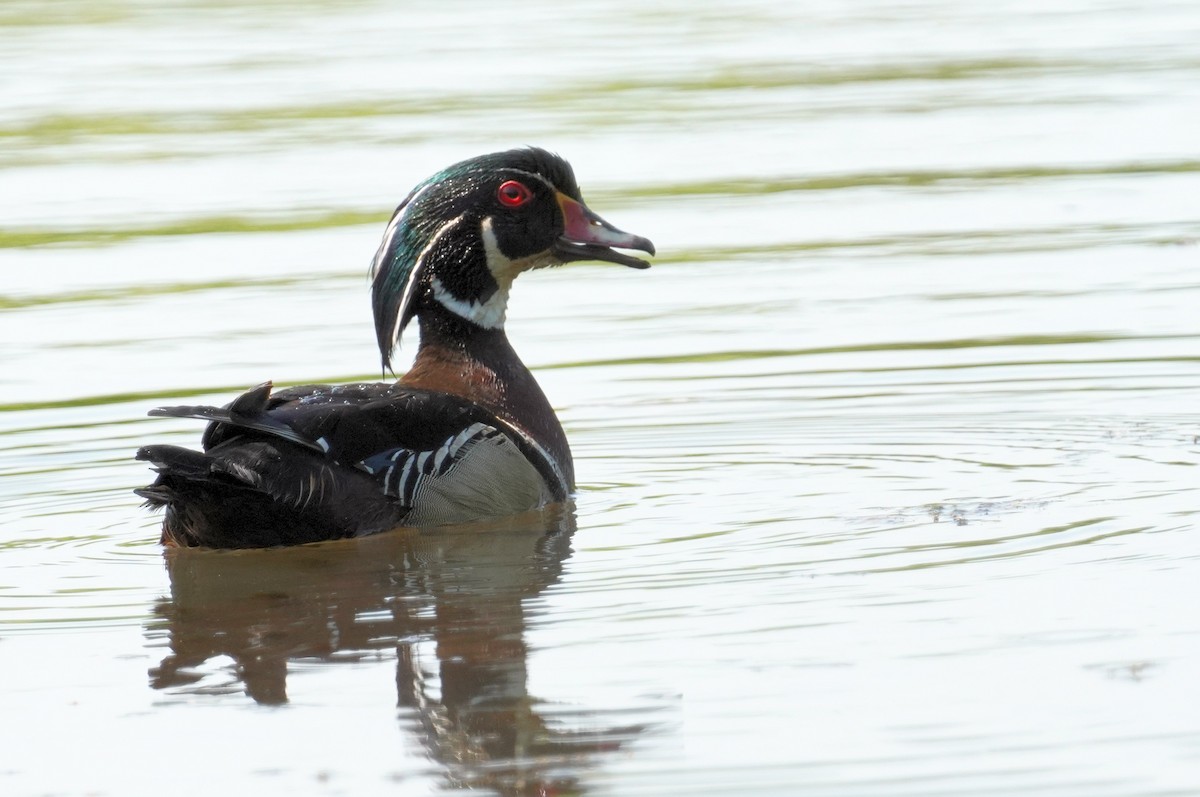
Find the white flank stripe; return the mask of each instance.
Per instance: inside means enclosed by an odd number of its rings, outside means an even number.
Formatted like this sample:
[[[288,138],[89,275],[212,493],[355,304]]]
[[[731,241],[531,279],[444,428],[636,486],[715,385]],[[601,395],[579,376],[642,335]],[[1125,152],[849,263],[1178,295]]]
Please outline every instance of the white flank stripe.
[[[405,463],[397,487],[397,497],[404,499],[410,498],[410,490],[409,481],[412,475],[412,471],[414,463],[414,459],[410,457]]]
[[[460,448],[472,437],[477,433],[481,424],[476,422],[459,433],[451,442],[449,448],[449,452],[452,456],[456,457]]]
[[[443,444],[437,451],[434,458],[434,472],[440,474],[444,462],[450,452],[448,444]]]

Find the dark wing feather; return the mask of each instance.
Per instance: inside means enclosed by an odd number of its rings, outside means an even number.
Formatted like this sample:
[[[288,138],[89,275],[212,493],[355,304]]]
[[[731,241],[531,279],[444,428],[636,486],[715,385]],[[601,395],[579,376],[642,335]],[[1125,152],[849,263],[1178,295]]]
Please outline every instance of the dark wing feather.
[[[158,417],[194,418],[233,427],[257,431],[285,439],[296,444],[324,452],[320,446],[267,412],[272,383],[268,381],[241,395],[227,407],[219,408],[204,405],[163,407],[150,410],[148,415]],[[208,449],[207,439],[204,444]]]

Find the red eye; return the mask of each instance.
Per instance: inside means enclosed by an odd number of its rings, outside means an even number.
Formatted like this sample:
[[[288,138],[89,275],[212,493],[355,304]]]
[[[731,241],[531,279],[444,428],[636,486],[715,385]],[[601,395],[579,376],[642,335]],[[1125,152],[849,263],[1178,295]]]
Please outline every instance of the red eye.
[[[514,180],[510,180],[501,184],[497,190],[497,198],[502,205],[513,208],[518,207],[524,204],[532,198],[532,192],[523,184]]]

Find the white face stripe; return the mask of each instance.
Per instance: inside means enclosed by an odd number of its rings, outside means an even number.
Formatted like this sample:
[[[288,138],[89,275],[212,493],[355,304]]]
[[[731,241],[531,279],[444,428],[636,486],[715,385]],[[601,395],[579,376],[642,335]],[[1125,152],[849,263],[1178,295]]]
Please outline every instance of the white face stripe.
[[[486,302],[464,301],[451,294],[436,276],[431,281],[434,298],[452,312],[485,328],[502,329],[504,325],[510,288],[515,277],[523,271],[557,264],[561,262],[549,252],[515,261],[508,258],[500,249],[494,232],[492,216],[483,219],[480,230],[489,269],[499,288]],[[440,237],[464,219],[465,213],[449,221],[437,230],[418,256],[405,286],[391,338],[393,343],[397,342],[404,313],[419,282],[426,256]],[[372,275],[376,271],[402,220],[417,200],[432,185],[427,185],[414,194],[403,210],[390,224],[372,267]],[[548,179],[538,173],[517,169],[508,169],[513,173],[526,176],[540,182],[553,192],[559,191]]]
[[[374,278],[382,264],[385,257],[401,224],[407,216],[420,196],[432,186],[431,184],[422,187],[408,198],[403,207],[393,218],[389,224],[373,260],[369,275]]]
[[[530,176],[546,185],[551,190],[557,192],[558,190],[549,180],[539,173],[526,171],[517,169],[511,169],[516,173]]]
[[[489,271],[502,290],[508,290],[519,269],[515,268],[516,264],[500,250],[498,241],[494,231],[493,218],[490,216],[483,219],[481,223],[481,238],[483,242]]]
[[[486,217],[481,223],[480,230],[485,252],[487,267],[497,285],[497,290],[484,302],[463,300],[453,295],[436,276],[431,281],[434,297],[439,303],[456,314],[485,328],[492,329],[502,329],[506,320],[507,305],[512,284],[518,275],[527,270],[555,265],[561,262],[550,250],[517,260],[510,259],[500,250],[494,230],[492,217]]]
[[[410,273],[399,306],[401,310],[397,314],[391,337],[394,345],[397,341],[401,332],[400,327],[405,314],[404,310],[408,307],[422,272],[427,255],[442,236],[465,219],[465,212],[445,223],[437,230],[419,254]]]
[[[386,229],[372,262],[369,274],[373,279],[380,268],[387,253],[391,247],[394,238],[402,223],[423,194],[434,186],[434,182],[423,186],[408,198],[400,212],[396,213]],[[550,181],[538,173],[512,169],[515,173],[529,176],[541,182],[552,191],[558,190]],[[435,234],[434,239],[442,233],[444,227]],[[406,296],[410,293],[406,289]]]

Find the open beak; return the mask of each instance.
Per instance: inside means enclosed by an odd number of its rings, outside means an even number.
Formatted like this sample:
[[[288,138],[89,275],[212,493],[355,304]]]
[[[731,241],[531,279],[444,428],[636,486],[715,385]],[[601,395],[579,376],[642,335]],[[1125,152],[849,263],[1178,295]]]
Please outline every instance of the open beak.
[[[559,192],[557,198],[564,220],[564,233],[554,242],[553,249],[563,262],[586,260],[606,261],[641,269],[649,268],[649,262],[614,250],[613,247],[624,249],[636,249],[655,255],[655,246],[646,238],[630,234],[619,230],[591,211],[585,205]]]

